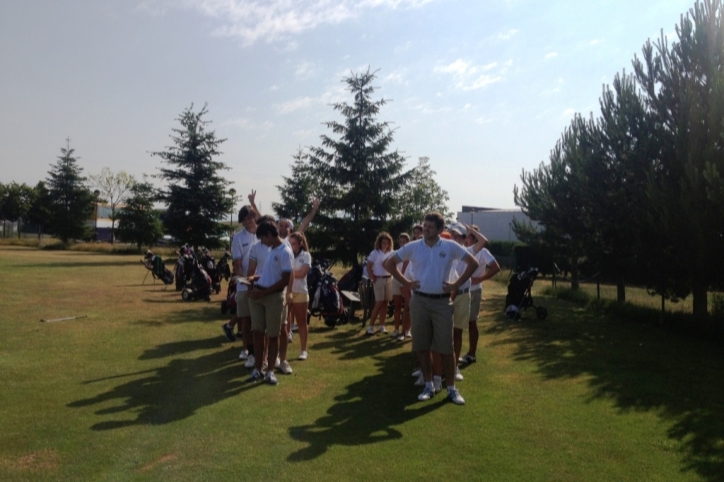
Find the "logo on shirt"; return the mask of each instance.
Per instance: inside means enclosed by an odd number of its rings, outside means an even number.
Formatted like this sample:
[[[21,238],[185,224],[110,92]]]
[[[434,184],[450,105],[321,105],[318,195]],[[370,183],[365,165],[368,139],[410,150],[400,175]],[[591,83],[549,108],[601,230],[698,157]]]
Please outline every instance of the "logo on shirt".
[[[274,256],[273,259],[275,262],[278,261],[279,257],[278,259],[278,256]]]
[[[440,252],[439,255],[440,258],[444,258],[446,257],[446,253],[444,252]]]

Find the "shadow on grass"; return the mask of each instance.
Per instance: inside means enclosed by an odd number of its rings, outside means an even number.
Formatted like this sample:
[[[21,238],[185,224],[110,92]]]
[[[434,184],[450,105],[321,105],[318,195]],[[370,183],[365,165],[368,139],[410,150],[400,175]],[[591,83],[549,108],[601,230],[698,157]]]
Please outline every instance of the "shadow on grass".
[[[376,374],[355,381],[346,387],[344,393],[334,398],[335,403],[329,408],[325,416],[319,418],[312,424],[290,427],[289,434],[294,440],[305,442],[308,446],[289,455],[289,462],[302,462],[319,458],[333,445],[356,446],[401,439],[404,435],[395,428],[417,417],[426,415],[446,404],[444,394],[430,401],[422,402],[417,401],[418,390],[413,388],[409,373],[411,354],[407,352],[389,356],[385,352],[400,346],[379,337],[366,337],[355,330],[349,330],[332,336],[330,341],[314,344],[314,350],[329,348],[342,360],[368,358],[378,370]]]
[[[219,350],[209,354],[189,359],[173,359],[165,367],[83,382],[87,384],[118,378],[144,376],[119,385],[94,397],[71,402],[68,407],[79,408],[114,402],[114,406],[96,411],[97,415],[125,414],[123,420],[102,421],[91,426],[92,430],[102,431],[137,425],[160,425],[184,419],[191,416],[199,409],[236,395],[261,385],[245,382],[248,373],[240,368],[235,356],[230,356],[229,350]],[[202,340],[168,343],[146,351],[140,358],[144,360],[174,356],[221,347],[223,342],[220,336]],[[127,419],[129,414],[135,415],[134,419]]]
[[[632,411],[653,412],[670,425],[667,435],[682,455],[682,471],[693,471],[710,481],[724,481],[724,386],[721,382],[724,365],[721,346],[715,342],[680,336],[651,326],[617,321],[558,300],[545,299],[551,317],[545,322],[535,320],[534,312],[522,322],[510,323],[500,314],[486,330],[487,334],[503,335],[495,344],[514,344],[516,360],[535,362],[542,377],[549,379],[590,377],[591,399],[611,399],[622,414]],[[489,302],[502,307],[502,296]]]

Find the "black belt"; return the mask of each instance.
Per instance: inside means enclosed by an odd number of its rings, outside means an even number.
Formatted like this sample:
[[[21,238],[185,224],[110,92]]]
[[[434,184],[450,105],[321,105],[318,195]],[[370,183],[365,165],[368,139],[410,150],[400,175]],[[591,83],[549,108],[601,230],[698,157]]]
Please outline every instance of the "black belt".
[[[414,291],[414,294],[417,295],[427,298],[432,299],[438,299],[449,298],[450,294],[449,293],[437,294],[430,294],[418,291]]]
[[[466,288],[464,289],[458,290],[457,294],[464,294],[469,292],[470,290],[470,288]]]
[[[254,285],[254,288],[256,289],[263,290],[268,288],[260,285]]]
[[[390,276],[392,275],[389,275],[385,276],[378,276],[375,278],[380,279],[384,279],[392,277]]]

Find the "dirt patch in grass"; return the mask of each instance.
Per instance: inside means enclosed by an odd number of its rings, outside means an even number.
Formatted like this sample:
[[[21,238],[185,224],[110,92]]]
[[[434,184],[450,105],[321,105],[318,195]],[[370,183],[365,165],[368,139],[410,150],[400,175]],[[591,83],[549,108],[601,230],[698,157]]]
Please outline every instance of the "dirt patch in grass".
[[[51,449],[45,449],[15,457],[0,458],[0,466],[12,471],[20,472],[33,471],[39,472],[42,471],[54,471],[58,469],[60,465],[60,457],[56,451]]]
[[[157,459],[147,463],[138,469],[138,472],[147,472],[151,470],[160,465],[168,463],[174,461],[178,459],[178,453],[169,453],[162,456]]]

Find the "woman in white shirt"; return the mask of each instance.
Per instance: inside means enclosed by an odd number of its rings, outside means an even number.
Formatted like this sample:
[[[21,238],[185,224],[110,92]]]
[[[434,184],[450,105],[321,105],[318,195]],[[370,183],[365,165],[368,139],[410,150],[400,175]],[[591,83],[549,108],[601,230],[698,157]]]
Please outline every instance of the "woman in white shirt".
[[[370,254],[367,259],[367,266],[369,275],[374,287],[375,302],[370,319],[370,324],[367,331],[367,335],[374,335],[375,331],[374,329],[375,319],[379,316],[379,322],[378,333],[387,333],[385,326],[385,319],[387,312],[387,305],[392,299],[392,280],[391,276],[383,266],[384,261],[392,252],[393,240],[389,233],[385,232],[381,232],[377,237],[375,243],[375,248]]]
[[[290,285],[287,291],[287,303],[291,308],[292,316],[296,321],[300,342],[301,353],[298,358],[300,360],[306,360],[308,356],[307,347],[308,332],[307,317],[307,311],[309,300],[307,281],[307,275],[311,266],[311,258],[305,236],[300,232],[294,232],[289,235],[288,240],[294,256],[293,265],[293,275],[290,280]]]

